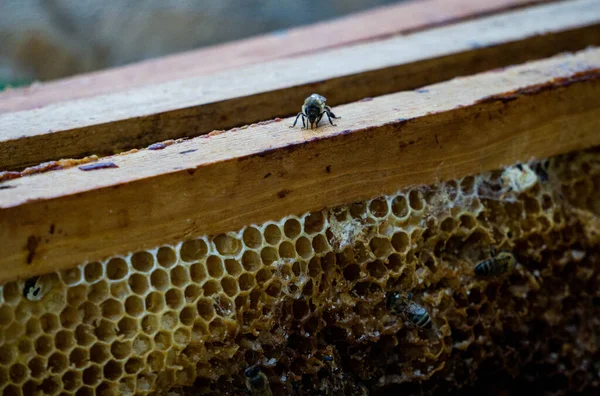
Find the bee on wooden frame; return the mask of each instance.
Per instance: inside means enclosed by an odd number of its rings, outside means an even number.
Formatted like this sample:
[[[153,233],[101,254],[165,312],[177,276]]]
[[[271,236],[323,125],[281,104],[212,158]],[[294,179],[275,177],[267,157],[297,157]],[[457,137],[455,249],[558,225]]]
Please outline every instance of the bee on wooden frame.
[[[411,299],[413,298],[412,293],[403,294],[398,292],[392,292],[387,295],[387,308],[393,313],[402,315],[412,324],[419,328],[425,328],[431,326],[432,322],[431,318],[426,309]]]
[[[516,258],[512,252],[504,250],[497,253],[496,252],[495,248],[492,248],[492,257],[478,263],[475,267],[474,271],[478,276],[487,277],[493,277],[501,275],[511,270],[516,266],[517,262]]]
[[[246,378],[246,385],[251,394],[255,396],[272,396],[272,392],[270,386],[267,376],[262,371],[259,366],[253,366],[248,368],[244,371],[244,375]]]
[[[299,117],[302,117],[303,127],[309,129],[304,119],[307,119],[312,130],[313,123],[316,129],[323,115],[327,115],[329,121],[332,126],[336,126],[332,123],[332,119],[339,119],[342,117],[337,117],[326,104],[326,98],[317,94],[313,94],[305,99],[301,112],[297,114],[296,118],[291,128],[295,127]]]

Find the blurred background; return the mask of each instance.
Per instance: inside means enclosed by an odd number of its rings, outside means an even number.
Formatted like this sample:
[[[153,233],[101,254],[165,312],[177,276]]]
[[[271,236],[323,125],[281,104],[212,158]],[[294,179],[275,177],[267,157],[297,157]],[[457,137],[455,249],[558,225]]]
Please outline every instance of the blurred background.
[[[0,90],[7,85],[17,86],[36,81],[49,80],[197,48],[333,18],[402,0],[146,0],[0,0]]]

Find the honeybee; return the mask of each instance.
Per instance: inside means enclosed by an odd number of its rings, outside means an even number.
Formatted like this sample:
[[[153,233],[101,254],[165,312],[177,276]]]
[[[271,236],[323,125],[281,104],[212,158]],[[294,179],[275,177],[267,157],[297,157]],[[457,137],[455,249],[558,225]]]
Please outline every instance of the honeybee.
[[[500,251],[497,255],[494,248],[492,252],[492,257],[477,264],[475,267],[474,271],[477,275],[486,277],[493,276],[498,276],[507,272],[516,266],[517,261],[513,253],[508,251]]]
[[[342,117],[337,117],[326,104],[326,98],[317,94],[313,94],[305,99],[301,112],[297,114],[296,118],[291,128],[295,127],[299,117],[302,116],[303,127],[308,129],[304,119],[307,118],[311,128],[312,129],[314,123],[316,129],[320,120],[326,114],[331,125],[334,126],[332,119],[339,119]]]
[[[393,292],[388,294],[387,299],[387,306],[390,311],[394,313],[403,315],[406,319],[419,328],[425,328],[431,325],[432,321],[430,316],[426,309],[412,300],[412,293],[408,292],[405,296],[398,292]]]
[[[261,371],[260,367],[254,366],[246,369],[244,373],[246,380],[246,385],[251,394],[257,396],[272,396],[272,393],[267,376]]]
[[[47,281],[45,283],[43,278],[39,276],[35,276],[26,280],[24,286],[23,290],[23,294],[25,298],[31,301],[40,301],[49,290],[50,286]]]

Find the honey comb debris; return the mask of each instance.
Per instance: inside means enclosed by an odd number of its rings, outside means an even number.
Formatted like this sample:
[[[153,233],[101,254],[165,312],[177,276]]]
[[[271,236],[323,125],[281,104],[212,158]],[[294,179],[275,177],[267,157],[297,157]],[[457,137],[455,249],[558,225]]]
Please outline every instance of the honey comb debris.
[[[600,152],[591,150],[429,186],[417,186],[370,200],[247,227],[239,231],[204,237],[86,264],[39,278],[46,293],[40,301],[28,301],[23,294],[24,280],[0,286],[0,392],[12,395],[115,395],[246,394],[244,369],[258,364],[276,395],[323,395],[436,394],[478,389],[489,393],[492,386],[515,386],[519,391],[533,385],[552,393],[599,390],[600,360],[597,335],[600,329],[600,261],[598,229],[600,218]],[[428,310],[434,326],[420,330],[386,308],[387,291],[412,292],[414,300]],[[489,258],[493,248],[513,251],[519,263],[513,271],[496,279],[479,279],[472,272],[477,262]]]

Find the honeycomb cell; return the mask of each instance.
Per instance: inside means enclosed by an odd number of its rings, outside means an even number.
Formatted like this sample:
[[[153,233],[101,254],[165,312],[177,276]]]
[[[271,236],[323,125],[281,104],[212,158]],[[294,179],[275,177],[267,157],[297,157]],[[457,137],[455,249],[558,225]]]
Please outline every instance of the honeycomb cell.
[[[133,352],[134,352],[136,356],[142,356],[146,354],[151,351],[152,345],[152,341],[148,336],[144,335],[140,335],[135,338],[132,345],[133,347]]]
[[[99,366],[95,365],[91,365],[91,366],[87,368],[83,371],[82,380],[83,378],[83,383],[89,386],[93,386],[97,385],[100,381],[102,377],[102,370]]]
[[[166,291],[170,285],[169,276],[164,270],[160,269],[155,269],[152,273],[150,277],[151,285],[157,290],[162,291]]]
[[[287,220],[286,220],[284,224],[284,232],[286,237],[290,239],[294,239],[301,233],[302,229],[302,227],[300,223],[297,219],[291,218]]]
[[[256,275],[256,280],[259,285],[261,285],[268,281],[271,278],[272,274],[271,270],[268,268],[261,268]],[[235,294],[231,294],[224,290],[228,295],[233,296]]]
[[[243,231],[243,241],[245,246],[251,249],[256,249],[261,247],[263,243],[263,239],[261,233],[256,227],[250,226]]]
[[[266,247],[261,250],[261,259],[263,264],[266,265],[270,265],[276,261],[278,260],[279,256],[278,252],[275,248],[271,247]],[[228,271],[230,274],[234,275],[234,276],[239,274],[239,272],[234,274]],[[240,271],[241,273],[241,269],[240,267]]]
[[[234,277],[225,276],[221,281],[221,287],[222,289],[228,296],[233,297],[237,295],[239,291],[237,282]]]
[[[140,274],[134,274],[129,277],[128,282],[130,288],[133,293],[140,295],[145,295],[149,289],[150,285],[149,284],[147,276]]]
[[[47,364],[46,360],[38,356],[36,356],[28,362],[28,367],[30,374],[33,378],[38,378],[38,379],[43,377],[46,371]]]
[[[179,321],[184,325],[189,326],[193,325],[194,322],[196,318],[197,313],[197,309],[195,308],[196,307],[186,306],[181,311],[179,315]]]
[[[162,350],[166,350],[167,349],[172,345],[172,341],[170,333],[166,331],[162,331],[158,333],[157,333],[154,338],[154,343],[158,349]]]
[[[198,313],[204,320],[209,321],[212,319],[215,314],[214,309],[214,302],[210,299],[202,299],[198,301],[197,306],[197,311]]]
[[[76,345],[75,338],[73,332],[66,330],[62,330],[57,332],[55,336],[55,344],[56,348],[62,351],[66,352]]]
[[[56,374],[64,372],[67,368],[69,362],[67,357],[61,352],[54,352],[48,359],[48,368],[51,373]]]
[[[18,363],[12,364],[9,370],[9,374],[11,382],[15,384],[19,384],[25,381],[26,380],[27,372],[27,367],[22,364]]]
[[[296,252],[295,247],[291,242],[285,241],[279,245],[279,256],[284,259],[292,259],[296,258]]]
[[[165,307],[165,302],[164,298],[162,294],[158,292],[152,292],[146,296],[146,311],[154,313],[160,313]]]
[[[369,213],[373,216],[378,218],[382,218],[386,216],[387,216],[389,208],[388,207],[387,201],[384,199],[374,199],[369,205]]]
[[[138,332],[138,324],[137,320],[128,317],[124,317],[118,322],[117,327],[118,331],[117,332],[117,337],[122,336],[126,338],[131,338],[135,336]]]
[[[281,229],[275,224],[268,224],[265,228],[264,235],[266,242],[271,245],[277,245],[281,240],[282,236]]]
[[[312,212],[305,217],[303,221],[304,225],[304,229],[305,233],[309,235],[313,235],[323,231],[325,224],[325,217],[323,212]]]
[[[468,230],[472,230],[477,224],[477,220],[470,214],[464,214],[459,217],[459,221],[460,227],[464,228]]]
[[[255,284],[255,276],[250,273],[243,273],[239,278],[239,286],[242,291],[247,291],[251,289]]]
[[[216,236],[213,240],[216,249],[220,255],[229,256],[233,256],[237,255],[240,251],[242,247],[240,240],[229,235],[221,234]]]
[[[174,333],[173,337],[173,341],[177,344],[184,346],[187,345],[191,338],[191,331],[185,328],[178,328]]]
[[[199,286],[193,284],[188,286],[185,289],[184,295],[187,303],[192,303],[194,302],[202,295],[203,291]],[[227,277],[223,279],[227,279]]]
[[[179,288],[183,288],[190,281],[189,277],[188,272],[186,268],[182,266],[176,266],[171,270],[170,275],[171,284]]]
[[[81,386],[82,382],[81,374],[77,371],[71,370],[73,371],[67,371],[62,377],[62,384],[65,391],[71,392],[77,389]]]
[[[20,339],[18,345],[18,351],[20,355],[28,355],[32,350],[33,352],[33,345],[31,340],[27,339]]]
[[[184,302],[184,298],[182,292],[178,289],[173,288],[168,290],[165,296],[167,306],[174,310],[178,310],[179,309],[183,306]]]
[[[312,240],[312,246],[314,250],[317,254],[324,253],[331,249],[331,248],[325,236],[320,234],[317,234]]]
[[[21,292],[19,289],[19,285],[15,282],[11,282],[5,285],[4,285],[2,290],[4,302],[11,305],[18,303],[21,297]]]
[[[36,339],[35,344],[35,349],[37,354],[41,356],[45,356],[49,355],[52,351],[54,347],[52,337],[48,335],[42,335]],[[14,351],[12,348],[5,352],[7,353],[2,353],[2,355],[7,357],[8,360],[14,358]],[[1,353],[6,351],[0,350]]]
[[[73,268],[65,269],[60,272],[60,277],[63,283],[67,285],[73,285],[77,284],[82,281],[82,275],[81,268],[79,267],[75,267]]]
[[[102,316],[107,319],[113,321],[117,321],[123,314],[123,307],[122,303],[112,298],[102,303],[100,307],[102,312]]]
[[[119,280],[123,279],[128,275],[129,271],[128,264],[123,258],[117,257],[109,260],[106,267],[106,274],[108,279],[113,280]]]
[[[100,303],[108,297],[110,292],[108,283],[103,280],[92,285],[88,290],[88,294],[87,299],[94,303]]]
[[[93,283],[99,280],[103,277],[103,268],[102,264],[97,262],[93,262],[85,265],[84,270],[84,278],[87,283]]]
[[[78,347],[73,349],[69,356],[70,366],[77,368],[81,368],[87,365],[89,358],[89,354],[87,349]]]
[[[177,255],[174,249],[168,246],[164,246],[158,249],[156,257],[159,265],[165,268],[170,268],[177,263]]]
[[[255,251],[247,250],[242,257],[242,265],[246,271],[254,272],[259,269],[262,264],[261,258]]]
[[[415,211],[419,211],[423,209],[424,207],[424,200],[421,192],[417,190],[411,190],[409,194],[409,205],[411,209]]]
[[[170,330],[177,326],[178,321],[178,317],[177,313],[172,311],[168,311],[168,312],[163,313],[160,319],[160,323],[162,328],[165,329]]]
[[[159,327],[159,323],[158,318],[156,315],[147,315],[142,318],[141,327],[143,332],[147,334],[153,334],[157,331]]]
[[[463,195],[468,196],[469,196],[475,193],[475,178],[472,176],[467,176],[460,181],[460,189]]]
[[[139,297],[134,295],[127,298],[125,302],[125,311],[129,316],[136,317],[141,316],[144,312],[144,301]]]
[[[106,319],[101,319],[97,325],[94,329],[94,333],[96,337],[100,340],[105,342],[109,342],[113,340],[116,336],[117,329],[115,323],[110,321]]]
[[[305,237],[301,237],[296,240],[296,252],[302,257],[306,259],[310,258],[311,257],[313,253],[311,241],[307,238]]]
[[[204,240],[200,239],[188,240],[190,241],[183,242],[180,248],[180,256],[182,260],[188,262],[192,262],[200,260],[204,258],[208,252],[208,247]]]
[[[203,295],[208,297],[213,295],[219,292],[220,290],[220,283],[216,280],[210,280],[205,282],[202,288],[203,290]]]
[[[215,256],[209,256],[206,262],[206,270],[207,268],[208,275],[214,278],[219,278],[223,275],[224,271],[223,263],[221,259],[219,257]]]
[[[125,280],[116,282],[110,284],[110,292],[111,296],[116,298],[119,299],[123,299],[130,295],[130,287],[128,283],[128,281]]]
[[[370,248],[372,252],[375,257],[384,258],[388,256],[392,251],[392,245],[387,238],[376,237],[371,240],[370,244]]]
[[[394,234],[391,240],[391,244],[394,250],[400,253],[404,253],[409,249],[410,245],[410,239],[408,235],[404,232],[401,231]]]
[[[132,354],[133,350],[131,341],[115,341],[111,346],[111,354],[116,360],[121,360]],[[71,362],[73,362],[73,358],[70,358]],[[155,326],[158,327],[158,324]]]
[[[135,252],[131,257],[131,264],[135,270],[146,273],[151,271],[154,266],[154,256],[150,253],[146,251]]]
[[[193,264],[190,268],[190,274],[192,281],[197,283],[201,283],[206,279],[207,275],[206,270],[204,264],[200,263],[195,263],[197,264]]]
[[[8,326],[14,319],[14,311],[10,306],[6,305],[2,305],[1,307],[0,305],[0,326]]]
[[[410,213],[408,203],[406,197],[403,195],[399,195],[393,199],[392,204],[392,212],[396,217],[401,219],[406,217]]]

